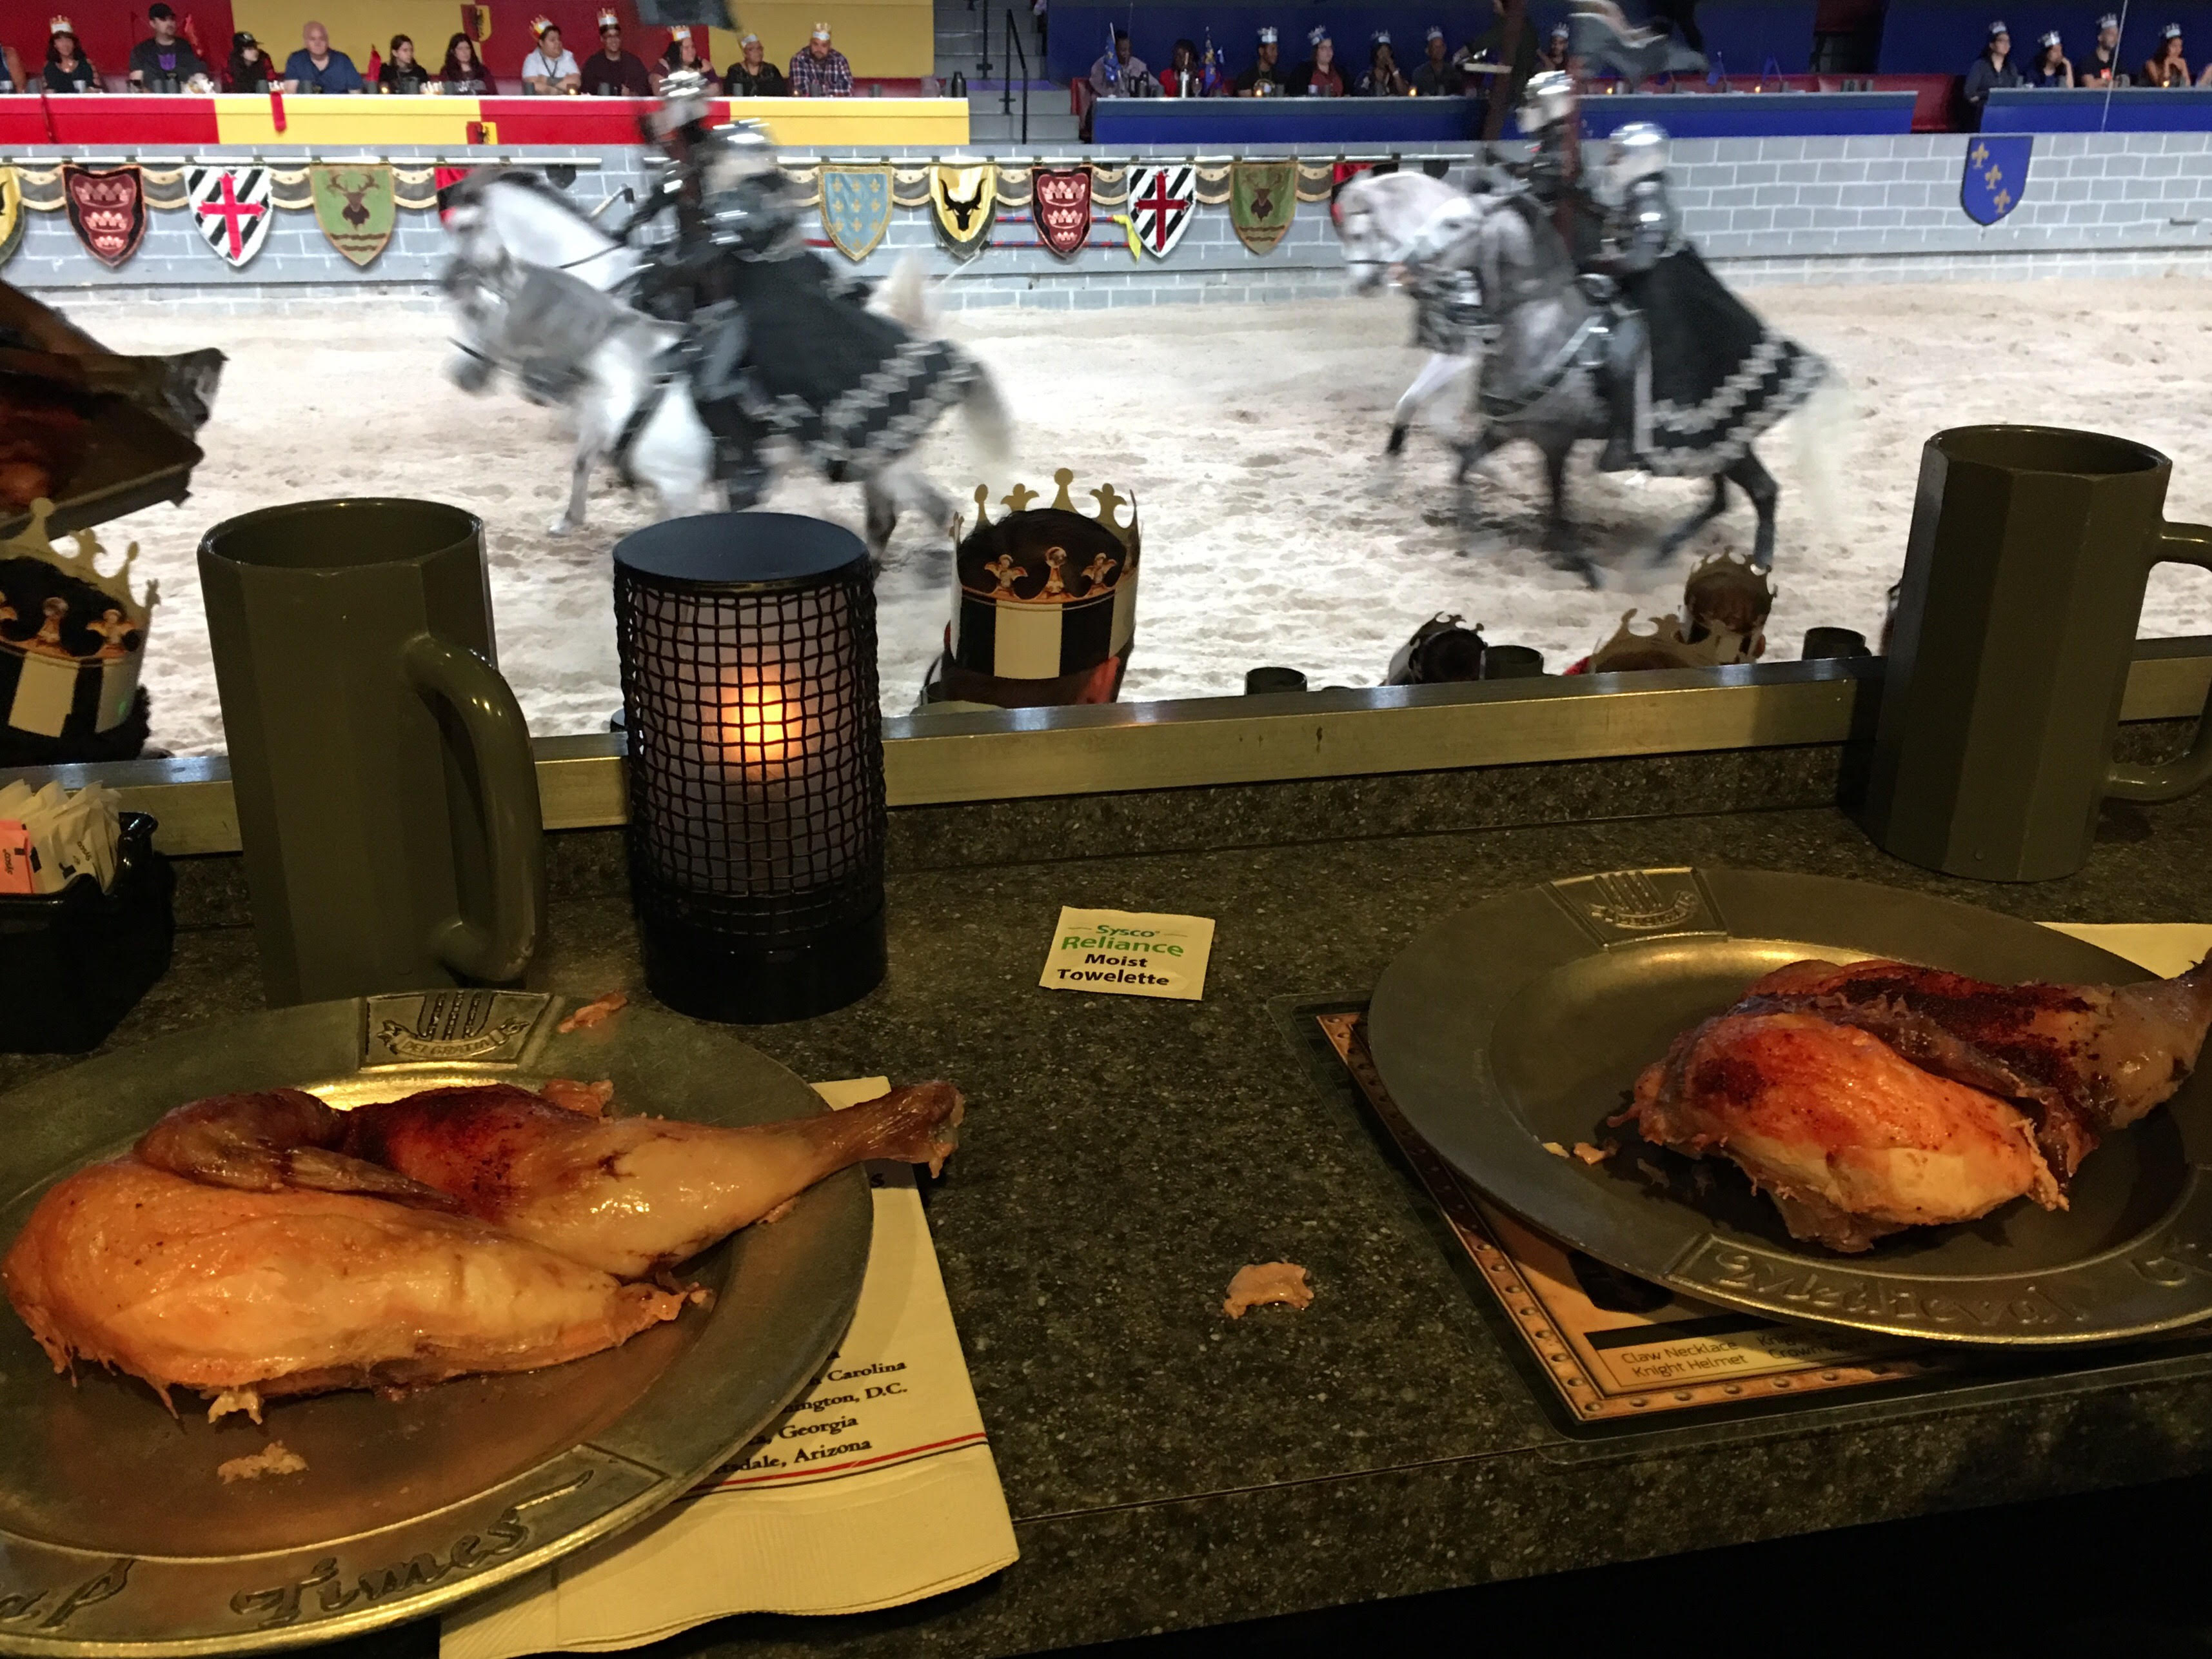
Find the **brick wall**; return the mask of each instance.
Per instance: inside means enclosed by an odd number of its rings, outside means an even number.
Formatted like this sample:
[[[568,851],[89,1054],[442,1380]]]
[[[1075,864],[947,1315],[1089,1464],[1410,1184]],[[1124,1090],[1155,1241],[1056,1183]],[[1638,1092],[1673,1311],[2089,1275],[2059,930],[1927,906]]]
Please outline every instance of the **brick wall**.
[[[1960,180],[1972,135],[1681,141],[1675,148],[1675,185],[1687,232],[1736,281],[1913,280],[2212,271],[2212,134],[2044,135],[2038,137],[2024,201],[1996,227],[1977,226],[1960,208]],[[1325,208],[1304,204],[1291,229],[1267,256],[1254,256],[1237,240],[1225,208],[1202,208],[1170,259],[1133,261],[1109,224],[1095,227],[1092,246],[1065,263],[1038,246],[995,246],[962,264],[940,251],[928,211],[897,209],[884,241],[860,269],[881,276],[903,254],[916,253],[953,278],[940,292],[946,307],[1017,304],[1074,308],[1168,302],[1300,298],[1341,291],[1340,261]],[[233,273],[201,245],[183,211],[156,211],[140,252],[119,271],[107,271],[86,254],[60,213],[31,214],[22,246],[3,274],[21,287],[144,301],[258,306],[357,290],[423,299],[443,258],[442,234],[430,212],[402,210],[392,246],[367,270],[356,270],[331,250],[309,213],[281,213],[268,246],[246,270]],[[644,177],[636,151],[606,150],[577,176],[571,192],[588,204]],[[994,235],[1004,244],[1034,240],[1025,216],[1003,215]],[[1028,155],[1004,146],[985,146],[972,153]],[[393,151],[394,160],[428,160],[431,153]],[[1291,154],[1273,145],[1249,154]]]

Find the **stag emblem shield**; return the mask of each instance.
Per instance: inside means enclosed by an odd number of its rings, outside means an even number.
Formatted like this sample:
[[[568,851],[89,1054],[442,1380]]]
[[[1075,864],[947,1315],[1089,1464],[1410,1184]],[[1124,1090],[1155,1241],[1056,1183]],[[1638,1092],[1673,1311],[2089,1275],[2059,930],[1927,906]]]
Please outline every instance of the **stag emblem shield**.
[[[341,253],[357,266],[368,266],[383,252],[393,234],[397,211],[392,170],[388,163],[318,164],[309,167],[314,214],[328,239]]]

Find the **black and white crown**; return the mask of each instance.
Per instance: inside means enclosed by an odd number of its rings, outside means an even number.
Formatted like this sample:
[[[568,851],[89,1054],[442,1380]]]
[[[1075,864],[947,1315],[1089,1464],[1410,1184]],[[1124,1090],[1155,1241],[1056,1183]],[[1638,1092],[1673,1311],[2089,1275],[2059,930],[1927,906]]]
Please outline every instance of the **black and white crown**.
[[[1133,635],[1140,538],[1133,499],[1105,484],[1088,491],[1098,505],[1095,515],[1076,510],[1070,496],[1073,471],[1062,467],[1054,474],[1058,493],[1048,506],[1036,507],[1039,495],[1018,483],[1000,501],[1007,512],[994,522],[988,517],[989,487],[977,486],[975,525],[963,537],[956,523],[955,603],[951,650],[955,662],[973,672],[1005,678],[1050,679],[1090,669],[1127,649]]]

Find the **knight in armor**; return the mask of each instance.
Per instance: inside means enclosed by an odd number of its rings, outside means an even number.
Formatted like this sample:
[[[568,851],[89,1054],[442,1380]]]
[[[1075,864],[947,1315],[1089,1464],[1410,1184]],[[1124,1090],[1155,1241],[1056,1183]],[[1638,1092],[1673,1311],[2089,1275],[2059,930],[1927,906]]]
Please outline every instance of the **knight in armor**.
[[[1826,371],[1821,360],[1771,331],[1721,282],[1687,240],[1667,187],[1668,142],[1665,131],[1650,123],[1632,123],[1613,134],[1605,166],[1603,191],[1611,204],[1598,270],[1618,286],[1606,374],[1613,428],[1600,468],[1617,471],[1636,465],[1660,476],[1711,476],[1740,456],[1754,439],[1803,401]]]
[[[1580,177],[1578,98],[1571,76],[1553,70],[1532,76],[1527,84],[1516,117],[1522,133],[1533,141],[1535,149],[1528,160],[1510,168],[1548,211],[1572,252],[1577,270],[1590,270],[1598,254],[1604,215]]]

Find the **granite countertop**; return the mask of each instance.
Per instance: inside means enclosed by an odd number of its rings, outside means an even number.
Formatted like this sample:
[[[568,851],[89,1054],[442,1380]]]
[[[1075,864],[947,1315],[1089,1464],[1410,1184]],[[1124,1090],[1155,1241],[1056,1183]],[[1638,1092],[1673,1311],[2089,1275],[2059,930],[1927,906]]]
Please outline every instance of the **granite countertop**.
[[[2168,807],[2110,809],[2087,869],[2039,886],[1984,886],[1937,877],[1886,858],[1834,810],[1788,810],[1023,863],[1026,839],[981,847],[972,866],[896,874],[890,884],[891,975],[878,993],[835,1016],[746,1035],[805,1077],[953,1078],[971,1102],[962,1150],[928,1194],[932,1228],[1024,1553],[1018,1565],[987,1583],[896,1613],[830,1620],[738,1619],[662,1645],[688,1653],[1010,1654],[2212,1469],[2212,1356],[2180,1355],[1737,1421],[1577,1439],[1556,1428],[1432,1234],[1422,1199],[1351,1109],[1320,1088],[1275,1015],[1285,1000],[1361,993],[1429,921],[1501,891],[1589,870],[1686,863],[1777,868],[1885,881],[2045,921],[2212,921],[2212,791]],[[1219,925],[1203,1002],[1079,996],[1040,989],[1038,967],[1061,903],[1210,915]],[[121,1042],[230,1011],[254,996],[251,935],[234,926],[180,934],[176,968],[117,1036]],[[638,983],[627,901],[613,891],[561,901],[534,982],[583,994]],[[1307,1265],[1319,1294],[1310,1310],[1224,1320],[1218,1304],[1237,1265],[1280,1257]],[[50,1062],[0,1060],[0,1084]]]

